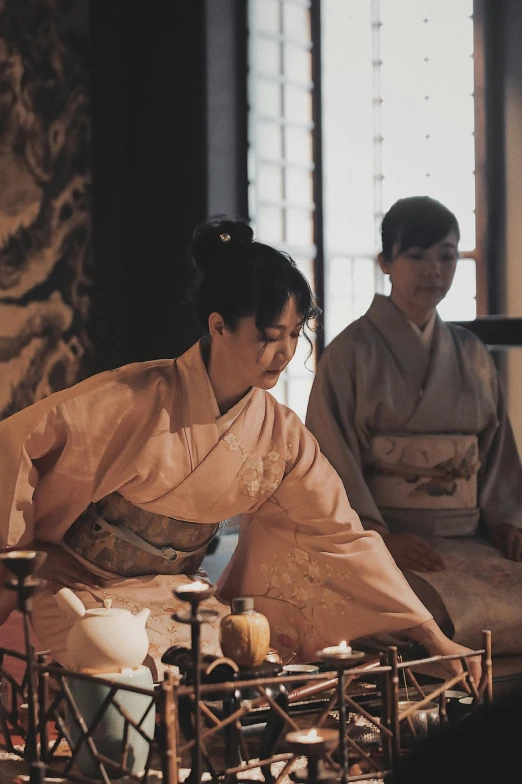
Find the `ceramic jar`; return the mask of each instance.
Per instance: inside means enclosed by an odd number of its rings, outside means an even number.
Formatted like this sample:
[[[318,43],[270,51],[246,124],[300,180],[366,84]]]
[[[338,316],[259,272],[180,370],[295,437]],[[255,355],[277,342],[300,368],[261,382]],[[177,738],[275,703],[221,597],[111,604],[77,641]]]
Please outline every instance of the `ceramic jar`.
[[[126,736],[124,715],[111,703],[104,712],[92,735],[97,752],[112,761],[114,765],[106,764],[106,770],[110,779],[121,777],[124,772],[121,768],[122,756],[126,745],[127,749],[126,767],[134,774],[141,774],[145,768],[151,743],[130,725]],[[92,677],[87,680],[69,677],[68,684],[76,706],[86,725],[90,726],[95,719],[110,690],[109,685],[97,681],[106,680],[123,685],[135,686],[152,691],[154,687],[151,671],[147,666],[141,665],[137,667]],[[118,689],[114,696],[114,701],[137,723],[148,738],[153,739],[155,728],[155,708],[153,697],[144,694]],[[76,761],[80,772],[85,776],[97,779],[102,778],[99,766],[86,742],[81,745]],[[65,721],[74,745],[80,740],[80,726],[70,707],[67,703]]]
[[[266,659],[270,644],[270,626],[266,617],[254,609],[254,600],[252,596],[232,599],[232,612],[223,618],[220,625],[220,643],[223,654],[242,667],[257,667]]]

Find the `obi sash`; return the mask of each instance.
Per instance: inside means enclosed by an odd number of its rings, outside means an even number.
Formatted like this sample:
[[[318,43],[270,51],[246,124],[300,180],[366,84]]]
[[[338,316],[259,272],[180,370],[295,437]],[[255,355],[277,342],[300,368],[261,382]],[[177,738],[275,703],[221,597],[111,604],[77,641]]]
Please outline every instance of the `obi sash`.
[[[192,523],[164,516],[141,509],[114,492],[95,503],[91,503],[64,535],[64,541],[73,551],[97,566],[125,577],[135,577],[150,574],[194,574],[201,564],[209,543],[216,533],[220,524]]]
[[[477,478],[480,466],[477,435],[463,434],[402,434],[378,434],[374,436],[365,455],[365,478],[371,493],[385,520],[394,532],[410,532],[409,520],[413,526],[412,531],[445,536],[471,535],[479,522]]]

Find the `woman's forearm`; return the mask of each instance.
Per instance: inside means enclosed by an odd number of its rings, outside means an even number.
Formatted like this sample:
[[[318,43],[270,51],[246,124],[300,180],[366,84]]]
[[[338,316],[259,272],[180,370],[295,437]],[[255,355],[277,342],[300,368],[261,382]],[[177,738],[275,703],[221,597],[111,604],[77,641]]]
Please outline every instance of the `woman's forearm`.
[[[429,651],[439,648],[441,644],[447,641],[448,639],[433,618],[432,618],[419,625],[406,630],[406,633],[410,635],[413,639],[421,644]]]

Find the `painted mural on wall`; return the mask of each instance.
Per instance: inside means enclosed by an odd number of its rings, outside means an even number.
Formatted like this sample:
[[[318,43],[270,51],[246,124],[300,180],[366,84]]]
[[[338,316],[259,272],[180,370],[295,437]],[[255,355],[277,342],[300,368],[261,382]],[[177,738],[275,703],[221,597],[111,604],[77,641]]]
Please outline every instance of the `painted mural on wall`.
[[[91,267],[89,104],[87,56],[88,0],[0,0],[0,419],[50,394],[73,384],[85,375],[90,350],[87,329]]]

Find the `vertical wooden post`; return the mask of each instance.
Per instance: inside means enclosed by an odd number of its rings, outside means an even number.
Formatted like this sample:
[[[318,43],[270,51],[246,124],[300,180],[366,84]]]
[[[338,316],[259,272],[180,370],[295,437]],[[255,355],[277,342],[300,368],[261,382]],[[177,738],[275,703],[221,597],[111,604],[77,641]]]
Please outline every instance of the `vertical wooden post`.
[[[447,692],[443,691],[439,698],[439,722],[441,728],[447,725],[448,721],[447,712],[447,702],[446,693]]]
[[[192,750],[192,763],[191,780],[196,784],[200,784],[203,770],[201,742],[201,724],[202,720],[201,711],[201,632],[202,618],[199,614],[199,608],[200,598],[196,595],[191,604],[191,646],[194,659],[194,732],[195,745]]]
[[[383,672],[380,677],[381,685],[381,722],[386,729],[391,729],[390,704],[389,672]],[[386,733],[381,733],[381,738],[386,768],[391,768],[392,762],[392,739]],[[388,665],[388,657],[384,652],[380,654],[380,665],[384,666]]]
[[[179,784],[178,771],[178,755],[177,751],[178,741],[178,705],[175,690],[177,679],[168,669],[164,675],[164,680],[161,685],[160,718],[163,730],[161,735],[162,743],[161,751],[163,778],[165,784]]]
[[[491,631],[487,630],[482,631],[483,639],[483,647],[485,651],[483,663],[484,665],[484,674],[486,678],[486,686],[484,694],[484,703],[488,706],[492,704],[493,700],[492,664],[492,654]]]
[[[338,699],[339,721],[339,732],[340,748],[341,764],[342,768],[341,773],[341,784],[347,784],[349,773],[349,763],[346,737],[347,731],[347,723],[345,691],[346,687],[345,671],[341,664],[338,670]]]
[[[393,734],[392,741],[392,770],[396,771],[400,763],[401,754],[400,731],[399,710],[398,706],[399,700],[399,683],[398,660],[398,651],[396,646],[390,646],[388,656],[391,669],[390,677],[391,683],[391,708],[390,713],[391,729]]]
[[[38,727],[40,739],[40,757],[43,762],[47,762],[48,747],[49,743],[48,736],[47,710],[48,700],[48,685],[49,673],[40,669],[39,668],[37,681],[38,685]],[[44,653],[38,655],[37,659],[38,665],[45,667],[48,663],[48,656]]]

